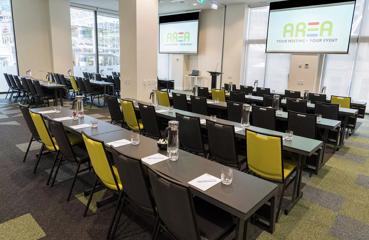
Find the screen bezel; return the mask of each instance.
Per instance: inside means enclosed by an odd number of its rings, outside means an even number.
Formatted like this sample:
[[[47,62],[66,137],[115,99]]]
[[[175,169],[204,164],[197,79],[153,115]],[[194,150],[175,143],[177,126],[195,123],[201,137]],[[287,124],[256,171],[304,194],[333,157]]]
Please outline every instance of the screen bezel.
[[[356,5],[356,0],[310,0],[309,2],[297,1],[287,0],[289,1],[272,2],[270,3],[268,15],[268,19],[267,32],[265,48],[265,53],[275,53],[295,54],[293,53],[300,54],[348,54],[351,41],[352,27],[355,13]],[[327,5],[341,3],[350,3],[354,1],[354,7],[351,20],[351,24],[349,36],[349,40],[347,46],[346,51],[268,51],[268,40],[269,34],[270,18],[270,14],[272,10],[279,10],[292,8],[307,7],[312,6]]]
[[[199,51],[199,38],[200,30],[199,32],[200,27],[200,23],[199,18],[200,12],[192,12],[190,13],[178,14],[174,15],[170,15],[160,16],[159,19],[159,42],[159,54],[176,54],[193,55],[197,55]],[[170,23],[188,22],[192,22],[193,21],[197,21],[197,38],[196,51],[192,52],[172,52],[162,51],[161,46],[161,41],[160,37],[161,29],[160,31],[161,25],[161,24]]]

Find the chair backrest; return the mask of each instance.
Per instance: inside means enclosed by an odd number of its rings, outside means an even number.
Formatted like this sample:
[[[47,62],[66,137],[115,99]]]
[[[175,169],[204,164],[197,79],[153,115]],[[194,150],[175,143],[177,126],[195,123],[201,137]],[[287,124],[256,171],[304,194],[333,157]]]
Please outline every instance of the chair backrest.
[[[34,84],[31,79],[26,79],[26,82],[28,85],[31,95],[35,97],[36,96],[38,95],[35,87]]]
[[[95,75],[95,79],[98,81],[102,81],[102,79],[101,74],[97,73]]]
[[[235,91],[236,89],[236,84],[234,84],[224,83],[224,90],[228,91],[232,91],[230,90]]]
[[[54,78],[56,83],[58,84],[62,84],[61,80],[59,76],[60,75],[56,73],[52,73],[53,78]]]
[[[67,86],[68,85],[64,75],[62,74],[58,74],[61,84]]]
[[[8,75],[9,82],[10,82],[13,89],[17,90],[18,88],[14,80],[14,79],[13,75],[9,74]]]
[[[206,87],[198,87],[198,95],[199,97],[203,97],[208,98],[209,94],[209,89]]]
[[[266,95],[268,94],[264,95],[263,96],[263,106],[266,107],[272,107],[273,105],[273,101],[274,99],[272,95]]]
[[[191,108],[192,112],[204,115],[206,115],[208,114],[207,107],[207,99],[204,97],[195,96],[191,96]]]
[[[230,101],[242,103],[245,103],[246,102],[245,93],[242,91],[231,91],[230,94]]]
[[[121,165],[121,181],[124,187],[123,189],[128,198],[136,204],[142,208],[150,211],[155,212],[155,207],[150,190],[149,181],[148,177],[143,168],[142,161],[126,157],[120,154],[113,154],[113,155]]]
[[[74,76],[70,76],[70,80],[72,88],[74,92],[79,92],[80,88],[79,90],[76,79]]]
[[[307,113],[308,108],[307,105],[307,100],[303,99],[301,99],[295,98],[297,99],[291,98],[287,98],[286,107],[287,105],[287,111],[293,111],[303,113]]]
[[[93,93],[94,91],[94,90],[91,84],[90,79],[86,79],[83,81],[83,85],[84,83],[86,93]]]
[[[148,173],[150,181],[152,187],[152,191],[156,205],[158,214],[160,219],[163,223],[168,231],[175,236],[176,239],[181,240],[200,240],[199,232],[198,231],[191,193],[188,187],[178,182],[150,169],[148,169]]]
[[[158,100],[158,105],[164,106],[166,107],[170,107],[170,104],[169,95],[167,91],[156,91],[155,94],[156,92],[157,102]]]
[[[121,190],[119,185],[121,184],[118,169],[114,166],[112,164],[111,160],[106,153],[104,143],[100,141],[93,139],[86,135],[83,131],[82,135],[92,166],[96,175],[101,181],[104,185],[110,189],[117,190]]]
[[[186,116],[181,114],[177,113],[176,118],[179,123],[179,139],[180,147],[188,151],[195,153],[200,153],[205,154],[205,151],[202,136],[201,130],[200,119],[197,117]]]
[[[145,133],[146,133],[150,136],[157,139],[161,138],[161,135],[156,115],[155,107],[150,105],[144,104],[139,103],[140,117],[141,115],[142,122],[145,128]]]
[[[174,93],[172,93],[173,101],[173,108],[185,111],[188,111],[187,97],[186,94]]]
[[[240,85],[240,90],[246,94],[247,95],[251,95],[253,92],[254,88],[251,86],[246,86]]]
[[[46,124],[44,119],[42,115],[37,113],[31,112],[30,113],[31,117],[37,130],[37,132],[42,142],[49,151],[56,151],[57,149],[49,131]]]
[[[284,182],[284,171],[282,155],[282,137],[276,136],[267,135],[255,132],[250,130],[246,130],[246,135],[247,161],[249,169],[254,173],[262,178],[274,181],[280,182]]]
[[[43,90],[39,81],[37,80],[33,80],[33,86],[34,86],[38,96],[40,97],[44,97],[46,96]]]
[[[136,115],[133,102],[129,100],[121,100],[121,107],[123,114],[124,119],[129,128],[136,131],[140,130],[140,129]]]
[[[19,76],[14,75],[14,79],[18,89],[20,90],[24,90],[20,80],[18,77]]]
[[[10,82],[9,77],[7,73],[4,73],[4,76],[6,81],[9,88],[12,88],[12,86]]]
[[[241,120],[243,104],[238,102],[229,102],[231,101],[227,102],[227,112],[228,120],[236,122],[241,122]]]
[[[76,77],[77,83],[80,93],[85,93],[86,91],[85,84],[84,86],[84,81],[81,77],[77,77],[77,79]],[[85,79],[87,79],[86,77]]]
[[[339,118],[339,106],[338,104],[334,104],[324,103],[317,102],[316,104],[315,102],[315,114],[321,114],[323,118],[338,120]]]
[[[30,114],[29,109],[28,107],[23,105],[19,104],[20,109],[22,113],[24,119],[27,125],[27,126],[31,133],[34,139],[39,141],[40,139],[40,138],[38,134],[37,130]]]
[[[270,88],[266,88],[258,87],[256,89],[256,94],[257,96],[270,95]]]
[[[225,90],[223,89],[213,89],[211,90],[212,98],[212,99],[220,102],[225,102]]]
[[[310,93],[308,95],[308,101],[309,99],[312,103],[321,102],[325,102],[327,101],[326,96],[326,94]]]
[[[26,79],[22,77],[21,80],[22,86],[25,91],[29,93],[31,93],[29,86]]]
[[[106,81],[112,83],[114,83],[113,77],[111,75],[107,75],[106,77]]]
[[[252,111],[252,125],[258,127],[274,130],[276,130],[276,110],[272,108],[267,108],[263,107],[253,106]]]
[[[123,121],[123,115],[119,105],[117,97],[113,96],[106,96],[106,101],[111,118],[112,122],[114,122],[118,123]]]
[[[57,147],[58,145],[59,150],[65,159],[70,160],[74,160],[76,161],[75,155],[70,143],[69,139],[64,129],[63,123],[50,119],[48,119],[50,132],[51,132],[54,137],[56,141]]]
[[[238,157],[237,155],[235,139],[235,131],[233,125],[227,125],[207,120],[206,123],[208,134],[208,140],[210,153],[211,157],[216,161],[226,165],[234,166],[239,167]]]
[[[299,91],[285,90],[285,97],[288,98],[301,98],[301,92]]]
[[[345,108],[351,108],[351,97],[334,96],[332,94],[331,99],[331,103],[333,104],[337,104],[340,106],[338,107]]]
[[[317,118],[315,114],[306,114],[290,111],[288,113],[288,129],[293,131],[293,134],[299,136],[315,139],[316,137],[316,124]]]
[[[114,87],[116,91],[120,91],[121,86],[120,85],[120,78],[117,76],[115,76],[114,79]]]
[[[89,74],[87,72],[83,72],[83,77],[87,79],[88,77],[89,79]]]

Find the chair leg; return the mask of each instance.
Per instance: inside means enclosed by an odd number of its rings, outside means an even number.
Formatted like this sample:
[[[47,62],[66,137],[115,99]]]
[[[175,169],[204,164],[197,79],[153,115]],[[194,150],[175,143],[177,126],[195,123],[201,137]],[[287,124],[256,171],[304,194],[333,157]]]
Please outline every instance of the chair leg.
[[[280,199],[278,206],[277,214],[276,218],[276,222],[278,222],[281,209],[283,199],[284,195],[285,189],[286,188],[284,184],[283,187]]]
[[[76,180],[77,179],[81,164],[82,163],[78,163],[78,166],[76,171],[74,177],[70,190],[68,196],[67,201],[71,201],[70,200],[72,193]]]
[[[159,229],[159,225],[160,223],[159,218],[160,217],[156,216],[155,221],[155,223],[152,235],[154,239],[154,235],[155,237]]]
[[[157,240],[158,239],[161,228],[161,225],[159,221],[158,222],[156,228],[156,232],[154,234],[152,238],[153,240]]]
[[[119,224],[120,217],[122,213],[124,203],[125,199],[124,193],[125,192],[121,191],[119,198],[114,215],[111,222],[108,232],[107,240],[108,239],[114,239],[114,236],[116,232],[117,228],[117,227]],[[118,219],[116,221],[116,219],[118,215]]]
[[[51,187],[53,187],[57,176],[59,170],[62,162],[63,160],[63,155],[59,160],[58,165],[53,178],[51,185]]]
[[[85,218],[89,209],[89,207],[91,203],[92,198],[94,194],[96,187],[98,183],[98,180],[96,176],[96,180],[93,187],[92,192],[91,190],[90,195],[88,201],[88,202],[85,209],[83,217],[84,216]]]
[[[53,165],[50,171],[47,183],[48,186],[49,184],[51,179],[54,171],[55,166],[58,160],[59,155],[59,151],[57,151],[53,164]]]
[[[23,161],[23,164],[25,162],[30,148],[33,141],[34,141],[34,140],[32,135],[30,140],[26,151],[25,154]]]
[[[43,143],[39,153],[37,161],[36,161],[33,173],[36,174],[37,169],[42,156],[42,154],[44,149],[44,145]]]

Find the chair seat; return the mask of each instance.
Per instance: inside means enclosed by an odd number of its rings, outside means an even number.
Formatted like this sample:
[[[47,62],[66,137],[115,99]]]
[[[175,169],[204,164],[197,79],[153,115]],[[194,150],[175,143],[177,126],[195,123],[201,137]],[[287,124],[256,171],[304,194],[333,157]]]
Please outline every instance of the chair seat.
[[[112,166],[113,170],[114,173],[120,189],[121,191],[123,188],[123,186],[121,182],[118,170],[116,166]],[[104,185],[108,188],[115,191],[119,191],[118,190],[115,184],[108,184],[104,182]]]
[[[296,162],[289,160],[283,160],[284,172],[284,177],[285,179],[289,177],[291,174],[296,168]]]
[[[214,206],[198,198],[194,198],[194,203],[196,211],[196,218],[200,234],[201,234],[201,239],[208,239],[210,240],[215,239],[219,239],[224,236],[228,233],[234,228],[235,224],[231,215],[221,209]]]

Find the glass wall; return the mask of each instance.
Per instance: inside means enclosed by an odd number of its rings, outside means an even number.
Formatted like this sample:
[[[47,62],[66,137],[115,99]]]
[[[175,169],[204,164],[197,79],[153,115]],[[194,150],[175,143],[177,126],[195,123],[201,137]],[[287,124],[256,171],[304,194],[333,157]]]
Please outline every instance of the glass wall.
[[[17,74],[17,64],[15,43],[12,17],[11,4],[10,0],[0,0],[0,92],[5,92],[8,90],[8,86],[6,82],[4,77],[4,73]]]
[[[99,70],[101,74],[107,74],[111,75],[112,72],[120,72],[120,47],[119,24],[119,19],[116,17],[105,15],[98,14],[97,18],[98,28],[98,41],[99,63]]]
[[[72,44],[74,60],[74,74],[78,76],[82,76],[84,71],[94,73],[99,72],[104,75],[111,75],[112,72],[120,72],[120,52],[119,17],[100,13],[94,10],[84,9],[71,7],[70,11],[71,15]]]

